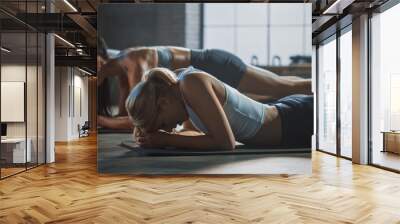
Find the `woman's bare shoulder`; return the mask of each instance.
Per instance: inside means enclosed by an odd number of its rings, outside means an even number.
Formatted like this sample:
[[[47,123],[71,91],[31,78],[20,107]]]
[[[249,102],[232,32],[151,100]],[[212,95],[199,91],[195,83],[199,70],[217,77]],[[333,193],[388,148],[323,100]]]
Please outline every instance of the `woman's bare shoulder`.
[[[211,82],[210,76],[206,73],[202,72],[193,72],[180,79],[179,80],[179,85],[183,95],[187,97],[194,96],[198,96],[198,92],[199,93],[206,91],[207,91],[208,87]]]
[[[211,75],[205,72],[201,71],[196,71],[184,77],[184,79],[180,80],[180,85],[182,92],[185,97],[199,99],[203,99],[206,95],[211,94],[216,94],[218,99],[222,104],[225,100],[225,93],[223,84],[217,79]]]
[[[193,85],[204,84],[210,81],[210,75],[207,73],[200,71],[193,71],[195,72],[189,72],[191,73],[186,75],[179,81],[183,84],[181,85]]]

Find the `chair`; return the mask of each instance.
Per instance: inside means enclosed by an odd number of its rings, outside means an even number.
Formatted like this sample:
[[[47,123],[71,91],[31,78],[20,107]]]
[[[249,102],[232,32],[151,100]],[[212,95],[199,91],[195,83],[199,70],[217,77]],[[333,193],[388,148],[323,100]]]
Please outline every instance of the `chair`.
[[[90,125],[89,121],[85,121],[85,123],[80,127],[79,123],[78,126],[79,138],[83,137],[87,137],[89,134]]]

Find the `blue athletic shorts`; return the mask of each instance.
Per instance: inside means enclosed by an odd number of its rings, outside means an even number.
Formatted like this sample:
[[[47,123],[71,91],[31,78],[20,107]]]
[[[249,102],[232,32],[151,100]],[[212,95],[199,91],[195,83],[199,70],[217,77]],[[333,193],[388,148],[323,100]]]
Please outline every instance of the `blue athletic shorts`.
[[[244,75],[246,71],[247,67],[245,63],[241,59],[235,55],[226,51],[217,49],[211,49],[195,50],[191,49],[191,65],[195,68],[199,69],[206,72],[234,88],[238,87],[240,81]]]
[[[274,105],[278,109],[279,113],[282,123],[282,138],[281,145],[284,147],[311,147],[311,138],[313,134],[313,96],[307,95],[291,95],[278,100],[269,105]]]

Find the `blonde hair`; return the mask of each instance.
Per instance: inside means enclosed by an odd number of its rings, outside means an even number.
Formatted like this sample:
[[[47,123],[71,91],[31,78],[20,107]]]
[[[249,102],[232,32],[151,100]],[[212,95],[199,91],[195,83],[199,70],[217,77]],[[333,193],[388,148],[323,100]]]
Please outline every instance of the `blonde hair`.
[[[153,68],[148,71],[145,75],[145,80],[141,82],[133,88],[126,100],[125,105],[126,109],[131,120],[134,126],[140,129],[147,129],[151,127],[154,123],[157,117],[159,110],[158,101],[161,96],[165,96],[171,93],[171,87],[178,82],[173,72],[165,68]]]

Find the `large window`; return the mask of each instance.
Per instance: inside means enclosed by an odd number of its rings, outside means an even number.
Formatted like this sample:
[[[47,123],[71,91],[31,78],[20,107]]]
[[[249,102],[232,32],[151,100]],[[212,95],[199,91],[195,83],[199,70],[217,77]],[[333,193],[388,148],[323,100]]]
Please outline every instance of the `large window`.
[[[336,86],[336,38],[332,36],[331,40],[326,43],[319,46],[318,51],[318,106],[318,149],[332,153],[336,153],[337,144],[336,137],[337,130],[336,125],[336,93],[337,95]]]
[[[311,57],[311,4],[263,4],[259,3],[229,4],[220,3],[222,4],[209,3],[204,5],[204,48],[218,48],[226,50],[236,54],[247,63],[251,63],[263,66],[268,65],[277,65],[288,66],[291,62],[290,57],[298,55]]]
[[[318,145],[318,149],[347,158],[352,158],[352,30],[350,25],[340,31],[340,36],[333,35],[319,45],[318,50],[318,94]]]
[[[345,33],[341,35],[340,40],[340,149],[341,155],[350,158],[352,157],[352,34],[351,29]]]
[[[400,5],[397,5],[384,12],[373,16],[371,20],[372,26],[371,38],[372,42],[371,57],[372,61],[371,86],[371,117],[372,163],[398,170],[400,170],[400,137],[400,102],[399,98],[400,94],[400,65],[399,61],[400,43],[400,33],[397,27],[400,20]]]

